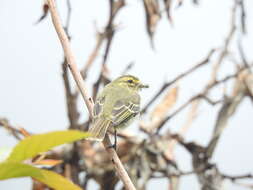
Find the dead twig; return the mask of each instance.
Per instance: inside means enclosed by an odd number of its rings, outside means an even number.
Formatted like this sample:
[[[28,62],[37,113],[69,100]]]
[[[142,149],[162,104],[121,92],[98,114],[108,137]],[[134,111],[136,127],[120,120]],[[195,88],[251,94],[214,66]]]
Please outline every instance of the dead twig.
[[[253,175],[251,174],[237,175],[233,176],[225,174],[222,174],[223,177],[232,181],[233,182],[238,181],[236,180],[247,179],[253,179]]]
[[[97,39],[103,41],[106,39],[106,44],[105,51],[103,57],[101,68],[101,70],[98,78],[93,87],[93,99],[95,99],[97,95],[101,82],[105,82],[105,80],[102,80],[107,78],[106,75],[108,72],[108,68],[107,70],[106,64],[109,54],[111,47],[112,41],[115,34],[116,28],[116,27],[113,22],[116,16],[121,9],[122,8],[123,8],[125,4],[125,0],[116,0],[118,1],[113,0],[109,0],[110,9],[109,19],[107,24],[105,28],[105,31],[101,34],[100,35],[100,39]],[[98,48],[102,47],[101,46],[99,40],[97,44],[98,45],[100,46]],[[95,51],[98,51],[96,48]]]
[[[179,75],[174,79],[169,82],[166,82],[156,93],[151,99],[144,107],[141,112],[141,113],[145,113],[147,110],[156,99],[169,87],[185,77],[195,71],[202,66],[203,66],[208,63],[211,57],[215,51],[213,48],[208,54],[204,60],[203,60],[199,63],[194,66],[188,70]]]
[[[161,129],[164,124],[174,117],[189,105],[194,101],[198,99],[202,99],[207,100],[207,102],[212,104],[213,105],[217,105],[215,104],[222,102],[220,101],[215,101],[215,102],[211,100],[206,96],[209,91],[216,86],[226,82],[231,79],[235,78],[242,72],[247,68],[244,67],[240,69],[234,74],[230,75],[229,75],[220,80],[216,80],[211,84],[209,86],[205,91],[196,95],[195,95],[192,97],[190,99],[180,106],[173,112],[163,120],[160,124],[157,129],[157,133]]]
[[[18,140],[22,140],[23,139],[19,136],[24,134],[20,131],[20,130],[13,126],[9,124],[8,120],[3,118],[0,118],[0,126],[4,127],[4,128],[8,130],[6,131],[9,131],[12,135],[13,136]]]

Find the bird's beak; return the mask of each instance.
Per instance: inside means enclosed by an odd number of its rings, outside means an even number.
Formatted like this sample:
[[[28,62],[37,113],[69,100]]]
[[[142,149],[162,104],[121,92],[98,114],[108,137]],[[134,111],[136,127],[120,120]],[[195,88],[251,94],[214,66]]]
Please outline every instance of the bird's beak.
[[[149,85],[140,83],[139,85],[138,85],[140,89],[145,88],[149,88]]]

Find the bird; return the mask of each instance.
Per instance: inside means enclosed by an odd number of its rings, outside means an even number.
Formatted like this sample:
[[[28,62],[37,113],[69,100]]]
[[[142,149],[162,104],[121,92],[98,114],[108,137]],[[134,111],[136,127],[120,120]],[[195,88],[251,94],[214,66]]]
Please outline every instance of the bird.
[[[106,133],[109,128],[114,129],[115,135],[115,147],[116,145],[116,129],[127,127],[140,112],[140,103],[141,97],[140,99],[139,91],[144,88],[148,88],[148,85],[142,84],[140,80],[136,77],[131,75],[123,75],[114,80],[105,86],[103,90],[98,95],[95,101],[93,112],[93,117],[92,121],[91,126],[88,131],[90,136],[87,140],[97,141],[101,141],[105,138]]]

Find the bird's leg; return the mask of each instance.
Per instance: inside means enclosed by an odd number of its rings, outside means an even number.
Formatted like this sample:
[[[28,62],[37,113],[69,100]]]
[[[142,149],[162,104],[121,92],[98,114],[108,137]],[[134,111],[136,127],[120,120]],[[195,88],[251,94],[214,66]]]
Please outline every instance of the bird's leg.
[[[114,145],[113,146],[116,151],[117,145],[117,131],[115,127],[114,129]]]
[[[117,131],[115,127],[114,128],[114,144],[110,146],[107,147],[110,148],[114,148],[116,151],[117,145]]]

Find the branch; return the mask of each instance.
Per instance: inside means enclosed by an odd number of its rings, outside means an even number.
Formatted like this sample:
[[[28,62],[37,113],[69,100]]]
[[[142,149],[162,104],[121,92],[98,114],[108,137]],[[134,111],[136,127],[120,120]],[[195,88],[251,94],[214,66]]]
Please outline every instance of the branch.
[[[62,68],[63,74],[62,74],[64,85],[66,100],[67,112],[70,125],[69,128],[72,129],[78,129],[78,120],[80,115],[77,108],[77,103],[78,93],[76,92],[72,92],[70,82],[71,84],[70,79],[67,66],[68,68],[66,57],[64,56],[63,58],[64,60],[62,64]],[[71,40],[71,38],[69,33],[69,29],[71,16],[72,10],[70,0],[68,0],[66,1],[67,7],[67,15],[64,28],[65,31],[69,40],[70,42]]]
[[[125,6],[125,0],[120,0],[116,1],[112,0],[109,0],[110,11],[109,18],[108,22],[105,28],[105,30],[101,35],[100,33],[101,43],[106,39],[105,51],[104,54],[102,62],[101,70],[97,81],[94,85],[93,88],[93,98],[95,99],[97,95],[97,93],[99,89],[100,83],[104,81],[103,80],[105,77],[105,75],[108,71],[106,64],[111,48],[112,42],[116,29],[113,22],[120,9]],[[100,48],[102,46],[98,44],[99,45],[98,48]],[[95,49],[94,51],[99,51]],[[100,43],[99,40],[98,43]]]
[[[246,69],[248,69],[244,67],[240,69],[234,74],[232,74],[227,76],[222,79],[218,80],[215,80],[210,84],[208,86],[204,91],[193,96],[186,102],[180,106],[173,112],[165,118],[164,119],[157,128],[157,132],[161,131],[160,130],[165,124],[167,122],[178,114],[183,110],[189,105],[193,102],[198,99],[202,99],[207,101],[209,103],[213,105],[217,105],[215,104],[222,102],[220,101],[213,101],[211,100],[206,96],[209,91],[218,85],[219,85],[226,82],[239,76],[240,72],[241,74]],[[252,66],[251,64],[250,67]]]
[[[0,118],[0,128],[1,126],[3,127],[9,131],[17,140],[21,140],[22,138],[21,139],[20,135],[23,135],[20,130],[15,127],[11,126],[8,121],[8,120],[4,118]]]
[[[117,170],[119,176],[127,190],[134,190],[136,189],[133,184],[122,164],[116,152],[113,148],[107,148],[109,147],[113,146],[112,145],[109,138],[108,134],[107,133],[103,142],[104,147],[108,153],[111,160],[114,165],[116,170]]]
[[[61,43],[64,51],[64,56],[65,54],[67,62],[69,69],[70,69],[75,81],[76,82],[79,89],[85,102],[89,112],[90,116],[92,116],[92,112],[93,106],[91,100],[91,99],[88,95],[83,79],[77,67],[75,58],[71,50],[70,44],[67,36],[61,24],[60,19],[60,18],[57,12],[56,7],[54,0],[47,0],[51,14],[52,20],[53,23]]]
[[[97,41],[94,49],[90,55],[85,65],[81,71],[81,74],[84,79],[87,77],[89,68],[90,68],[92,64],[96,58],[98,54],[100,48],[106,36],[105,37],[104,33],[99,33],[98,31],[97,37]]]
[[[237,181],[235,180],[248,179],[252,179],[253,177],[253,175],[251,174],[240,175],[234,176],[222,174],[223,177],[232,181],[233,182]]]
[[[91,117],[92,117],[92,113],[93,105],[92,100],[88,95],[87,91],[85,87],[84,82],[80,73],[78,70],[76,65],[74,56],[70,47],[70,44],[66,34],[60,22],[60,20],[56,7],[54,0],[47,0],[51,14],[52,19],[54,26],[62,45],[68,64],[73,76],[82,95],[88,109],[90,116]],[[114,149],[110,148],[110,149],[106,148],[107,151],[111,159],[120,178],[124,184],[126,189],[131,190],[135,190],[135,188],[126,171],[123,166]],[[104,146],[107,147],[111,145],[111,143],[108,134],[103,142]]]
[[[213,48],[208,54],[206,58],[199,63],[194,66],[188,70],[183,73],[179,75],[174,79],[171,81],[164,84],[160,89],[146,105],[142,110],[141,113],[145,113],[151,104],[164,92],[167,88],[175,83],[181,79],[185,77],[193,72],[202,66],[208,63],[211,57],[215,51]]]

